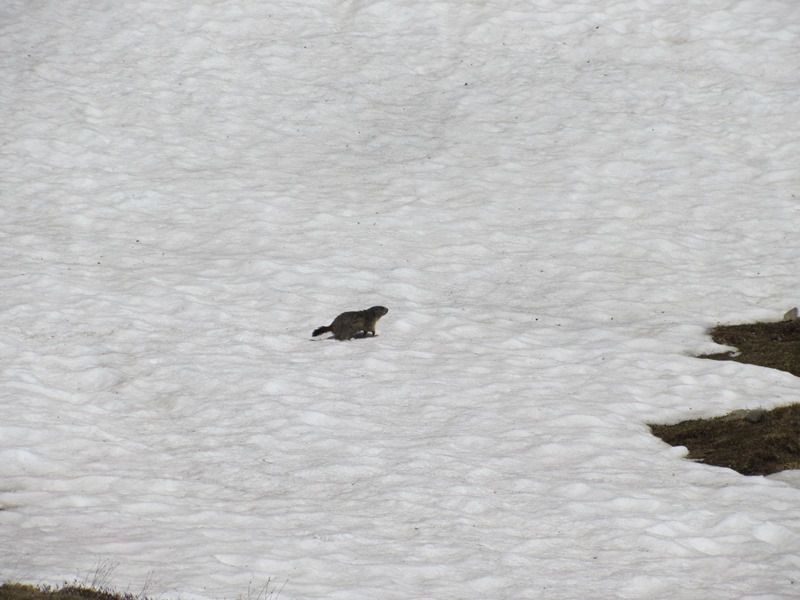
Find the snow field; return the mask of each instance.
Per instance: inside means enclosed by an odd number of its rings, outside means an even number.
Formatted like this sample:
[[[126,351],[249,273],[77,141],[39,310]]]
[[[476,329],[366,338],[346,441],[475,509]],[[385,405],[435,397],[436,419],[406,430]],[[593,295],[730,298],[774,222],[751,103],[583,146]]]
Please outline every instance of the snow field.
[[[714,323],[776,318],[795,303],[798,127],[797,54],[800,13],[794,3],[717,0],[699,6],[653,1],[490,3],[341,1],[333,3],[67,2],[7,2],[0,10],[2,138],[2,357],[0,444],[0,546],[13,549],[0,564],[0,578],[60,583],[110,563],[114,587],[180,598],[229,598],[269,578],[283,585],[280,598],[791,598],[797,594],[799,494],[790,477],[754,478],[682,460],[683,452],[652,437],[645,424],[794,401],[798,383],[788,375],[748,366],[696,360],[692,354],[720,349],[704,333]],[[342,343],[308,338],[338,312],[386,304],[376,339]]]

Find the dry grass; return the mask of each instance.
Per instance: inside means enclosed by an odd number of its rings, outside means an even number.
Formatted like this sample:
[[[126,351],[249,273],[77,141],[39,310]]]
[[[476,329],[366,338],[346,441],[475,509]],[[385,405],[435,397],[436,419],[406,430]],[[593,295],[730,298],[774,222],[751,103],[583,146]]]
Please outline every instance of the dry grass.
[[[102,589],[97,589],[80,585],[67,585],[57,588],[45,586],[39,587],[24,584],[10,583],[0,585],[0,600],[147,600],[140,596],[129,594],[121,594]]]
[[[0,584],[0,600],[149,600],[145,594],[118,593],[94,583],[80,584],[82,583],[65,584],[60,587],[38,586],[16,583]],[[267,579],[266,583],[262,586],[257,587],[249,586],[247,592],[237,596],[237,600],[278,600],[285,584],[276,589],[271,580]]]

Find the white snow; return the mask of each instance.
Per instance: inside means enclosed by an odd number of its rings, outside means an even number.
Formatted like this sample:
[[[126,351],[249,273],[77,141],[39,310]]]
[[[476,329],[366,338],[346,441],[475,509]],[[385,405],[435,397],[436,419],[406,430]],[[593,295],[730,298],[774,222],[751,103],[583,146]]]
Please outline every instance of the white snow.
[[[53,584],[102,572],[107,586],[160,598],[234,598],[269,582],[281,599],[768,599],[800,596],[800,482],[790,474],[764,479],[696,463],[651,435],[646,425],[796,401],[800,382],[790,375],[752,366],[697,360],[694,353],[719,350],[704,331],[715,323],[777,318],[798,302],[800,7],[794,0],[496,2],[427,0],[306,2],[6,0],[0,7],[0,237],[0,366],[0,579]],[[375,339],[338,342],[309,336],[339,312],[388,305]]]

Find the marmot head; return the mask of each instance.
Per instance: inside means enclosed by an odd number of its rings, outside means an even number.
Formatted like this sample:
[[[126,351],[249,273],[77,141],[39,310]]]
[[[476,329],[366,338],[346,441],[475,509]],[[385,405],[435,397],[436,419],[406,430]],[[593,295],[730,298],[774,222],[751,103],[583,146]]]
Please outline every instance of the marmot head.
[[[382,316],[388,313],[388,308],[387,308],[383,306],[374,306],[370,308],[369,307],[368,312],[369,312]]]

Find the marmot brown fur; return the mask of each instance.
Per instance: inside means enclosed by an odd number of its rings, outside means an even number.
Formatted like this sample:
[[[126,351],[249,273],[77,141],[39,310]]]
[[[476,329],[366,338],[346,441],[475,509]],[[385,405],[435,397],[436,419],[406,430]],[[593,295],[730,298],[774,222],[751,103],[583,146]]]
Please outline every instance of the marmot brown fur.
[[[368,309],[359,311],[345,312],[337,316],[329,326],[323,326],[316,329],[312,332],[312,336],[317,336],[327,332],[332,332],[336,340],[348,340],[355,337],[365,337],[370,333],[374,336],[377,321],[388,312],[388,308],[381,306],[374,306]]]

